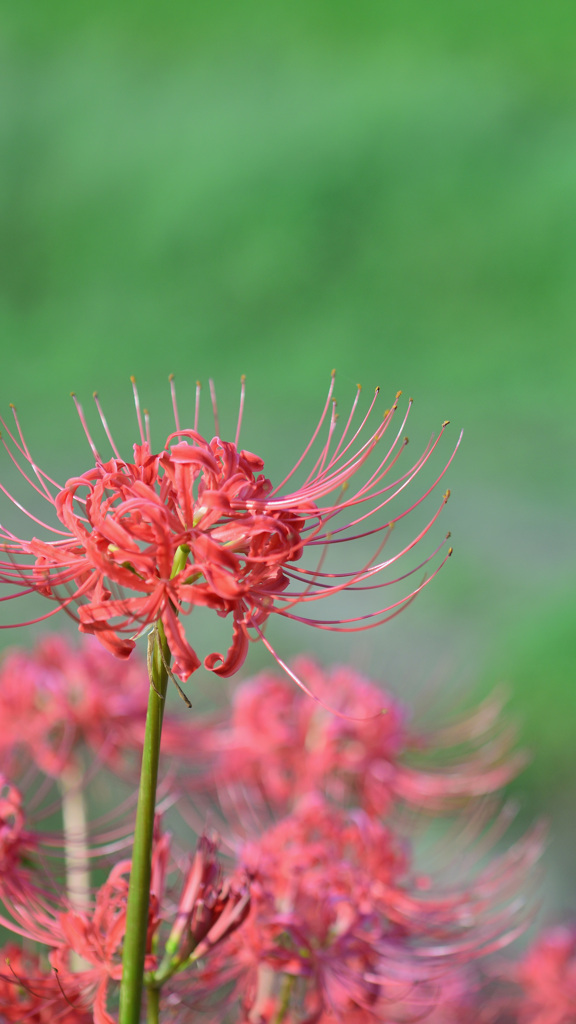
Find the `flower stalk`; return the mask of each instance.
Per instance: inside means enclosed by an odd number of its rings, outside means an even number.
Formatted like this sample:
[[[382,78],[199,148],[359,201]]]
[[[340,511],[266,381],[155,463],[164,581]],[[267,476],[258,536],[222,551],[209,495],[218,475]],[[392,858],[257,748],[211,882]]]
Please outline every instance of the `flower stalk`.
[[[86,910],[90,900],[90,875],[89,866],[88,827],[82,781],[82,773],[78,765],[72,764],[61,772],[59,783],[62,802],[62,812],[65,841],[65,856],[68,897],[72,906],[81,911]]]
[[[90,902],[90,880],[88,834],[88,826],[83,788],[82,772],[78,764],[71,764],[61,772],[59,783],[62,802],[62,812],[65,846],[66,881],[68,896],[71,906],[80,912],[86,911]],[[73,950],[70,959],[71,969],[78,971],[85,970],[88,962]]]
[[[160,992],[160,988],[147,988],[147,1024],[159,1024],[159,1014]]]
[[[123,954],[123,971],[120,998],[119,1024],[140,1024],[144,968],[148,927],[151,869],[151,855],[154,829],[155,807],[162,725],[169,672],[170,652],[162,624],[160,621],[149,640],[149,658],[150,684],[132,861],[127,907],[126,930]]]

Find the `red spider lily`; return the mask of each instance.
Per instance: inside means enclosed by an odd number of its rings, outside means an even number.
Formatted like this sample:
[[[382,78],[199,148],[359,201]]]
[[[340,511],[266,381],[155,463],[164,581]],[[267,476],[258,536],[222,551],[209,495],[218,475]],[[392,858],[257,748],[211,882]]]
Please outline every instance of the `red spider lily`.
[[[77,980],[66,996],[62,991],[57,973],[43,962],[43,958],[9,943],[0,950],[0,1014],[3,1022],[15,1024],[92,1024],[94,1019],[91,1011],[75,1008],[74,1003],[80,1003],[81,990]]]
[[[139,632],[161,619],[174,660],[174,669],[184,680],[200,666],[200,659],[187,640],[180,617],[201,605],[233,619],[233,638],[226,656],[213,652],[204,658],[205,667],[223,677],[235,673],[245,659],[249,638],[260,639],[274,652],[261,630],[271,613],[337,632],[351,632],[372,627],[395,616],[428,584],[451,552],[450,548],[432,574],[400,599],[370,612],[346,619],[316,619],[294,610],[346,591],[371,591],[391,584],[374,581],[426,537],[448,497],[447,491],[429,522],[397,553],[382,560],[381,551],[393,525],[421,503],[441,481],[454,453],[437,478],[409,508],[390,517],[388,507],[431,459],[447,423],[414,463],[394,478],[392,472],[406,447],[403,431],[410,406],[382,455],[374,455],[397,414],[396,400],[371,433],[367,425],[377,401],[377,393],[357,426],[355,420],[360,388],[342,431],[338,430],[333,377],[325,407],[309,444],[281,484],[275,488],[263,473],[263,459],[238,447],[243,398],[234,442],[203,438],[198,431],[198,404],[192,429],[181,429],[174,397],[175,430],[158,453],[152,451],[148,417],[143,424],[136,387],[134,391],[140,431],[133,462],[122,460],[96,398],[113,457],[105,462],[94,445],[80,405],[76,406],[94,456],[94,466],[61,487],[35,464],[14,412],[15,430],[4,424],[6,449],[22,475],[55,511],[59,526],[51,525],[26,512],[45,532],[44,537],[21,538],[4,526],[0,530],[5,559],[0,565],[0,581],[21,588],[19,594],[38,593],[57,601],[58,607],[77,614],[80,631],[95,634],[117,657],[128,657]],[[384,538],[371,559],[354,571],[327,572],[322,569],[327,548],[382,533]],[[302,483],[291,492],[288,485],[309,456],[312,464]],[[392,582],[406,579],[425,567],[443,546],[443,541],[430,556]],[[312,452],[324,424],[327,435],[316,456]],[[315,565],[300,565],[303,554],[319,554]],[[22,511],[22,505],[0,484],[0,488]]]
[[[0,886],[5,887],[20,883],[22,862],[37,848],[37,841],[33,834],[25,830],[25,820],[21,795],[18,789],[9,783],[4,776],[0,773]]]
[[[512,1024],[571,1024],[576,1018],[576,928],[567,924],[545,929],[518,962],[502,966],[499,972],[504,979],[512,983],[512,990],[507,997],[493,1000],[500,1013],[498,1020]]]
[[[125,930],[127,893],[131,861],[122,861],[115,865],[105,883],[97,892],[92,910],[80,911],[67,908],[66,903],[55,895],[50,899],[38,893],[27,893],[25,898],[16,891],[2,887],[1,895],[9,916],[1,915],[0,923],[13,932],[48,947],[49,958],[60,993],[69,1007],[77,1011],[80,1022],[91,1009],[94,1024],[116,1024],[107,1007],[110,983],[119,981],[122,975],[121,953]],[[168,836],[158,836],[153,851],[151,894],[148,925],[146,969],[151,970],[156,966],[156,958],[151,954],[152,938],[159,926],[159,895],[163,892],[169,846]],[[49,986],[44,991],[46,999],[54,999],[54,986]],[[80,969],[73,962],[74,954],[86,966]]]
[[[26,831],[21,794],[7,782],[0,787],[0,926],[28,941],[39,943],[47,949],[41,962],[12,958],[12,968],[0,969],[0,1018],[19,1022],[25,1018],[24,1007],[30,1008],[30,1021],[46,1024],[51,1020],[69,1024],[93,1021],[97,1024],[115,1024],[110,1004],[115,1002],[122,973],[122,953],[126,927],[126,909],[131,862],[125,859],[115,864],[106,881],[94,894],[88,889],[80,906],[69,887],[66,895],[61,877],[50,859],[59,841],[55,834]],[[216,854],[216,843],[204,836],[184,875],[171,859],[171,835],[162,832],[157,818],[153,845],[145,965],[148,985],[159,988],[199,957],[204,957],[243,923],[249,910],[250,894],[244,871],[224,880]],[[168,872],[177,872],[181,896],[176,902],[167,887]],[[118,844],[112,843],[89,852],[92,858],[104,854],[107,860]],[[179,995],[174,991],[173,1004],[179,1006]],[[3,984],[8,995],[2,1003]],[[159,964],[163,944],[166,954]]]
[[[231,998],[243,1001],[245,1020],[259,1024],[282,1019],[307,1022],[364,1020],[417,1021],[444,1004],[447,1012],[430,1019],[440,1022],[474,1020],[472,1013],[448,1016],[449,1005],[466,1007],[461,972],[470,962],[512,940],[526,924],[521,892],[540,847],[538,838],[531,836],[493,861],[492,865],[446,887],[436,887],[410,870],[409,851],[388,828],[359,812],[351,815],[329,808],[320,798],[309,798],[290,816],[245,848],[242,856],[251,878],[252,908],[246,923],[215,953],[215,961],[207,968],[206,987],[214,986],[219,963],[222,984],[232,985]]]
[[[204,834],[199,840],[195,856],[185,880],[176,915],[176,920],[166,943],[166,951],[170,959],[177,958],[178,963],[184,963],[193,952],[195,959],[205,955],[213,946],[240,926],[249,912],[250,894],[246,880],[239,884],[228,879],[223,882],[221,867],[216,855],[217,843]]]
[[[42,638],[32,651],[11,649],[0,664],[0,763],[5,771],[15,762],[32,759],[44,773],[57,777],[78,762],[79,747],[85,745],[103,762],[115,768],[129,767],[128,754],[141,751],[148,695],[142,687],[142,675],[146,670],[139,660],[119,661],[91,637],[85,637],[79,648],[63,636],[52,635]],[[184,724],[174,716],[165,716],[165,745],[169,753],[201,748],[201,737],[194,734],[193,722]]]
[[[239,685],[234,691],[229,719],[205,729],[204,749],[212,748],[214,758],[204,781],[217,789],[226,810],[236,818],[243,804],[249,808],[268,804],[278,814],[290,813],[295,801],[308,792],[318,791],[339,805],[358,805],[372,815],[385,816],[398,799],[429,812],[442,811],[501,789],[522,768],[525,758],[513,750],[514,734],[501,714],[502,703],[497,694],[444,728],[429,732],[411,727],[407,707],[349,665],[325,668],[308,656],[294,661],[293,672],[321,701],[340,712],[337,717],[306,698],[277,673],[265,672]]]

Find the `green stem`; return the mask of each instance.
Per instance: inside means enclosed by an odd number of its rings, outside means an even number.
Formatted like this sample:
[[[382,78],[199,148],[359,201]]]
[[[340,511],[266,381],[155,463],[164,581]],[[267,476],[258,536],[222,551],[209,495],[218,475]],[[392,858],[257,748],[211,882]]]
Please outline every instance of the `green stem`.
[[[161,732],[168,678],[167,666],[171,657],[162,624],[158,622],[149,663],[150,669],[150,685],[132,861],[127,907],[126,930],[123,954],[123,971],[120,996],[119,1024],[140,1024],[140,1020],[149,905],[152,847]],[[148,1016],[151,1021],[158,1019]]]
[[[296,978],[290,975],[285,975],[282,982],[280,997],[280,1003],[278,1010],[274,1019],[273,1024],[283,1024],[290,1006],[290,1001]]]
[[[159,1024],[159,1012],[160,988],[147,988],[147,1024]]]

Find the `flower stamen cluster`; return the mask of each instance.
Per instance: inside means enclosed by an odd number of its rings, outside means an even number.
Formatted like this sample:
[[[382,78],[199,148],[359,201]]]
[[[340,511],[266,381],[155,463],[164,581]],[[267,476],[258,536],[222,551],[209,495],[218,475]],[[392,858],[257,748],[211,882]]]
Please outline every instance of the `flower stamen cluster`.
[[[137,390],[134,385],[140,436],[131,462],[121,458],[97,399],[97,405],[114,457],[101,458],[78,402],[77,408],[94,457],[94,466],[60,486],[37,466],[24,439],[15,411],[15,431],[4,422],[4,446],[24,478],[55,511],[58,527],[27,513],[49,535],[24,539],[0,526],[1,547],[6,557],[0,565],[0,582],[22,587],[20,594],[36,592],[57,602],[59,607],[77,616],[81,632],[92,633],[119,658],[129,657],[139,632],[161,620],[178,675],[185,680],[202,664],[186,637],[181,618],[201,605],[233,620],[231,644],[226,656],[213,651],[204,658],[204,667],[224,677],[237,671],[246,656],[249,640],[261,638],[274,653],[262,629],[272,612],[323,629],[346,632],[370,628],[396,615],[428,584],[451,552],[450,548],[432,574],[400,599],[377,610],[351,618],[319,619],[296,613],[295,608],[351,590],[373,590],[391,584],[374,581],[381,572],[391,568],[429,533],[448,497],[447,491],[431,519],[401,551],[381,560],[382,547],[356,571],[323,572],[324,555],[314,567],[300,564],[305,553],[359,540],[384,531],[385,542],[393,525],[421,503],[441,481],[454,453],[436,479],[409,508],[390,518],[387,508],[429,461],[447,427],[446,423],[413,465],[389,484],[385,480],[406,448],[402,434],[411,404],[386,451],[368,469],[368,462],[392,425],[397,409],[397,399],[371,434],[367,427],[378,394],[357,427],[352,426],[360,392],[338,440],[333,376],[324,411],[305,451],[277,488],[264,474],[262,458],[238,447],[241,414],[234,442],[204,438],[196,429],[182,429],[174,400],[175,428],[160,451],[152,451],[148,418],[143,424]],[[286,493],[288,484],[309,456],[314,461],[301,486]],[[442,549],[444,541],[418,565],[398,578],[403,581],[424,568]],[[316,457],[311,452],[327,419],[327,437]],[[364,522],[376,515],[378,524],[365,531]],[[366,466],[367,480],[352,484]],[[21,503],[3,486],[4,493],[21,509]]]

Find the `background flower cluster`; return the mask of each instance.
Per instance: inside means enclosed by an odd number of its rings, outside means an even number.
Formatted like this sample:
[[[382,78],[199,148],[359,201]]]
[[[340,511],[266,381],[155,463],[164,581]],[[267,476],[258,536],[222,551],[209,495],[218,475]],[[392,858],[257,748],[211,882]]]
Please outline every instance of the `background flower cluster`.
[[[146,964],[148,985],[159,982],[162,1021],[297,1022],[405,1022],[421,1018],[437,1024],[570,1024],[576,1003],[576,940],[569,924],[542,930],[524,953],[503,952],[530,924],[535,911],[544,833],[539,824],[522,833],[513,827],[514,810],[501,791],[524,765],[499,694],[442,722],[415,722],[407,704],[349,666],[325,667],[304,656],[292,668],[333,712],[312,701],[279,672],[264,672],[238,686],[227,711],[208,716],[167,714],[166,766],[161,786],[153,861]],[[118,661],[89,637],[79,648],[57,635],[45,637],[31,653],[15,648],[5,657],[0,674],[3,785],[0,812],[0,884],[3,924],[16,934],[4,945],[0,986],[0,1017],[7,1021],[115,1022],[125,912],[133,799],[130,795],[143,724],[143,663]],[[92,810],[87,820],[69,818],[79,799]]]

